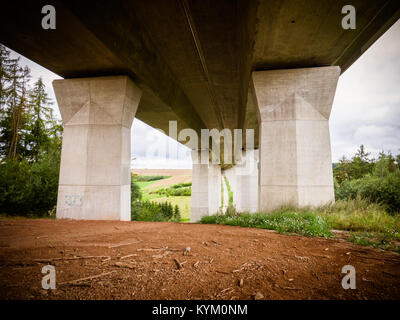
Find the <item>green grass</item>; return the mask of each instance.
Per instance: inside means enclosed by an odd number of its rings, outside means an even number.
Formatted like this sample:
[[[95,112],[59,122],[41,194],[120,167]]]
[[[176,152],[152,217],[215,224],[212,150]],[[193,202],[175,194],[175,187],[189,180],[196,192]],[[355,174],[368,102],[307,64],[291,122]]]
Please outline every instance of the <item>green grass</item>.
[[[377,233],[361,232],[355,233],[351,232],[348,240],[359,245],[370,246],[381,249],[386,250],[391,250],[400,253],[400,246],[396,244],[393,240],[399,240],[391,234],[385,233]]]
[[[269,213],[257,213],[253,214],[232,212],[224,215],[220,214],[203,217],[200,222],[212,224],[221,224],[245,227],[254,227],[275,230],[281,233],[298,234],[308,236],[333,237],[332,229],[349,231],[348,240],[357,244],[370,246],[378,248],[400,252],[400,214],[389,214],[383,206],[358,198],[357,199],[344,201],[340,200],[332,205],[328,205],[317,208],[304,208],[298,209],[291,206],[286,206]]]
[[[384,207],[378,204],[369,202],[368,200],[357,198],[359,199],[347,200],[339,200],[333,205],[329,205],[321,207],[316,210],[329,224],[332,229],[355,231],[359,231],[385,233],[389,233],[400,234],[400,214],[388,214]]]
[[[150,195],[155,193],[159,195],[160,196],[191,196],[191,187],[192,183],[180,183],[171,186],[167,188],[158,188],[154,191],[150,191]]]
[[[331,237],[332,234],[325,220],[320,216],[312,212],[294,212],[276,211],[271,213],[256,213],[254,214],[242,213],[234,215],[220,215],[206,216],[201,219],[200,222],[206,224],[220,224],[245,227],[252,227],[273,230],[275,230],[280,233],[290,234],[294,233],[309,236]]]
[[[141,175],[133,174],[132,177],[133,180],[138,181],[144,182],[147,181],[154,181],[161,180],[172,177],[170,176],[157,176]]]
[[[136,184],[142,189],[154,183],[155,181],[155,180],[153,181],[135,181]]]

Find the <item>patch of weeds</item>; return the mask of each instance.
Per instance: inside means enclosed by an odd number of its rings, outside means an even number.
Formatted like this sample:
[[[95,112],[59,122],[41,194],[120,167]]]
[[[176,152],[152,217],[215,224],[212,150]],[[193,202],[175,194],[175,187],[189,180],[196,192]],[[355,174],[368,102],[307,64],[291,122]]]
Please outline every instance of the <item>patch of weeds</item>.
[[[400,247],[394,242],[399,239],[398,234],[388,233],[390,232],[384,233],[358,232],[358,233],[353,232],[349,234],[351,235],[349,241],[359,245],[368,246],[384,250],[389,250],[397,252],[400,252]]]
[[[298,234],[306,236],[332,237],[332,233],[329,229],[328,225],[324,219],[318,215],[312,212],[273,212],[271,213],[260,213],[250,214],[248,213],[216,215],[203,217],[199,222],[206,224],[220,224],[244,227],[252,227],[273,230],[275,230],[280,233],[291,234]]]

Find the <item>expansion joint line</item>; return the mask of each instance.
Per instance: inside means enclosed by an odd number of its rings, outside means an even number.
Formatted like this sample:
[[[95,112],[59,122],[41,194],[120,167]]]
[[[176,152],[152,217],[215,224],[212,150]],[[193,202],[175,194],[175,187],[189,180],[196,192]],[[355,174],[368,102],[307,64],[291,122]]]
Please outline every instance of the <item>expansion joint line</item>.
[[[216,96],[206,63],[197,32],[192,15],[191,14],[189,5],[187,0],[181,0],[187,22],[189,26],[194,43],[202,66],[203,72],[206,78],[207,84],[207,88],[211,98],[214,111],[216,115],[217,121],[221,128],[225,128],[222,117],[219,111]]]

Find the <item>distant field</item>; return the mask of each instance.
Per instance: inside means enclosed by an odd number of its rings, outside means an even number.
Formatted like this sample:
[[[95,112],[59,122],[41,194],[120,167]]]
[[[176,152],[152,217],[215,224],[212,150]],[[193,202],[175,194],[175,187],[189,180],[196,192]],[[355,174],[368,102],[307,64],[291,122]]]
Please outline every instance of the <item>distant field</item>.
[[[192,181],[192,176],[190,175],[176,175],[178,176],[173,176],[169,178],[164,179],[155,181],[153,183],[149,184],[143,188],[154,190],[172,186],[181,183],[187,183]]]
[[[178,205],[181,212],[182,221],[189,221],[190,218],[191,196],[176,196],[166,197],[165,195],[153,194],[150,193],[160,189],[167,188],[180,183],[187,183],[192,181],[192,170],[188,169],[133,169],[132,173],[144,176],[168,176],[168,178],[154,181],[144,181],[136,182],[140,187],[142,194],[142,199],[157,202],[162,202],[169,201],[173,206]]]
[[[132,173],[140,175],[145,175],[158,176],[156,175],[163,176],[168,176],[187,175],[192,175],[192,170],[190,169],[132,169]]]
[[[136,184],[138,184],[141,189],[144,188],[145,188],[154,183],[156,181],[137,181]]]

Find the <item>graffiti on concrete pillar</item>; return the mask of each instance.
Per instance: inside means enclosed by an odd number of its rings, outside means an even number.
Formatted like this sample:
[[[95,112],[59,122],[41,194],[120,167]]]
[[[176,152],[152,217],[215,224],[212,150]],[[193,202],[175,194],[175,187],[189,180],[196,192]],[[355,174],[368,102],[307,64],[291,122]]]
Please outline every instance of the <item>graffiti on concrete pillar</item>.
[[[83,197],[80,195],[65,195],[64,198],[64,202],[66,206],[71,207],[81,207],[83,204]]]

